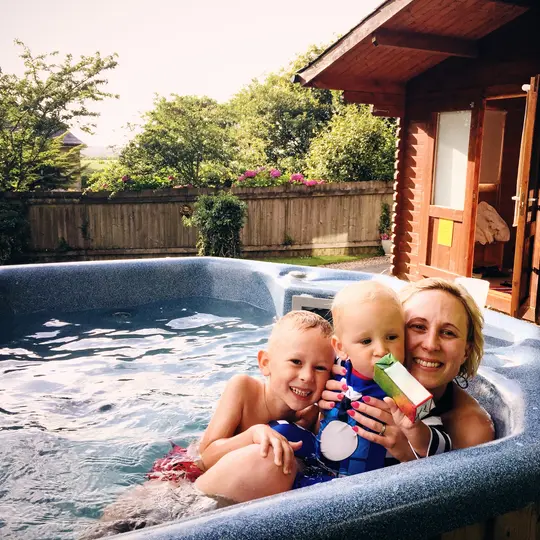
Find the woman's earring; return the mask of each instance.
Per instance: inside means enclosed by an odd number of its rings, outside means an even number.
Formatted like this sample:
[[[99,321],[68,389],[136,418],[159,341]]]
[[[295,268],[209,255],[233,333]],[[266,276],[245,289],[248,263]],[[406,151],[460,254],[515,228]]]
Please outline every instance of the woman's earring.
[[[468,379],[464,376],[460,374],[458,374],[454,379],[455,383],[461,388],[463,389],[467,389],[469,385]]]

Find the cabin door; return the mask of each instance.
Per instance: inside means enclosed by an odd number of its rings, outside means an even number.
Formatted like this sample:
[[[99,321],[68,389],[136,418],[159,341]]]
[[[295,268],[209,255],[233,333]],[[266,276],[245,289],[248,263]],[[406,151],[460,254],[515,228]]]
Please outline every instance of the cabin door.
[[[473,261],[474,233],[478,187],[477,147],[484,115],[483,107],[470,108],[475,105],[467,103],[468,108],[436,113],[432,119],[427,139],[425,180],[421,216],[421,236],[419,248],[419,275],[429,277],[441,277],[452,279],[460,275],[464,276],[471,275]]]
[[[538,294],[538,274],[540,266],[540,254],[537,246],[535,250],[537,220],[540,156],[540,108],[538,101],[540,74],[531,79],[529,91],[527,95],[525,117],[521,145],[517,184],[516,203],[514,223],[517,227],[516,232],[516,241],[512,285],[511,316],[522,317],[538,322],[537,298]]]

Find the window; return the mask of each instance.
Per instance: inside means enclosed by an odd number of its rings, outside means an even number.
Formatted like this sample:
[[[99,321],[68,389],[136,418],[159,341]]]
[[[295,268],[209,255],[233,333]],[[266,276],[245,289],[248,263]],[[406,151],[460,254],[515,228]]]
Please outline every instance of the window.
[[[468,155],[471,121],[471,111],[439,112],[438,119],[437,136],[435,156],[433,200],[431,204],[458,210],[464,210],[465,190],[468,160]]]

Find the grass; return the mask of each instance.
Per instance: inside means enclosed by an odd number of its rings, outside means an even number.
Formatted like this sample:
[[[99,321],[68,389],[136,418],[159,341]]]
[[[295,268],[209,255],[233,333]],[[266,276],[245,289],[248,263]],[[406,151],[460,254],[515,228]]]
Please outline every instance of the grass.
[[[376,253],[367,253],[353,256],[348,255],[326,256],[299,257],[279,258],[270,258],[260,259],[266,262],[272,262],[291,265],[312,266],[314,267],[337,263],[351,262],[363,259],[375,257]]]
[[[83,167],[87,167],[84,171],[86,175],[90,176],[91,174],[104,168],[109,164],[118,159],[116,158],[84,158],[84,156],[81,160],[81,164]]]

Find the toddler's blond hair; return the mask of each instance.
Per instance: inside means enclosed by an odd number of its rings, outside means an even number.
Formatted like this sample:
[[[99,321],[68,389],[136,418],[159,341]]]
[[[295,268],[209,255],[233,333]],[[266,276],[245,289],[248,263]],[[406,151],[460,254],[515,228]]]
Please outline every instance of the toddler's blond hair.
[[[366,280],[352,283],[346,286],[337,293],[333,301],[331,309],[332,313],[335,333],[338,334],[342,330],[344,314],[346,309],[352,307],[357,308],[363,304],[378,301],[385,301],[389,303],[389,307],[393,307],[403,313],[403,309],[400,301],[394,290],[387,286],[379,282],[372,280]]]

